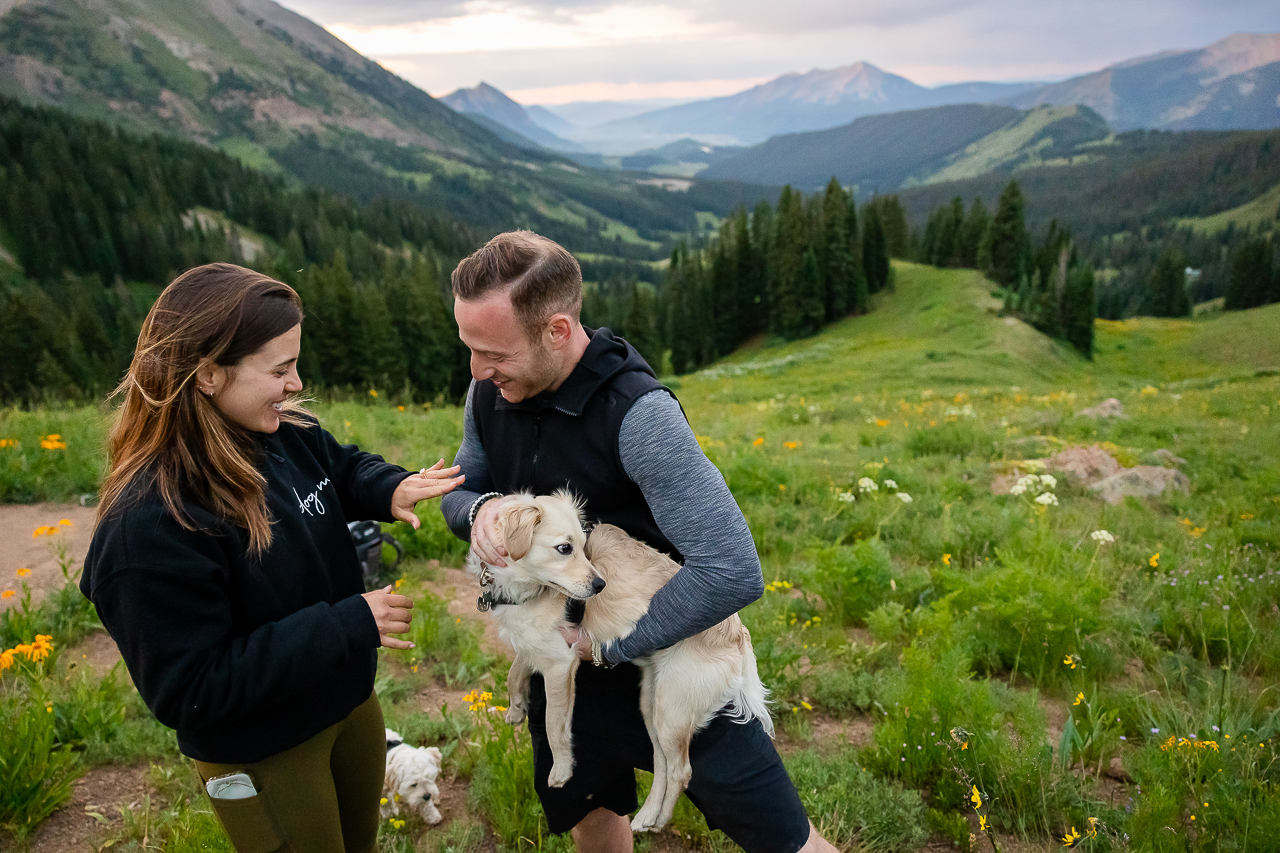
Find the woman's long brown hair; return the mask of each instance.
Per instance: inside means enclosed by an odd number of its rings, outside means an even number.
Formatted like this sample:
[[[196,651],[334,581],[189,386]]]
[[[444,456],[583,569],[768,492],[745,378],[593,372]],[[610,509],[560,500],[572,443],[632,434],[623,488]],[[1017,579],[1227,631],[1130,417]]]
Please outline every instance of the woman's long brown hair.
[[[184,529],[198,529],[185,504],[191,502],[247,531],[251,553],[262,554],[273,538],[265,494],[266,481],[255,465],[257,449],[250,433],[227,419],[196,387],[197,369],[214,365],[233,369],[240,361],[303,320],[300,298],[292,288],[257,272],[220,262],[191,269],[174,280],[163,292],[144,320],[131,366],[112,397],[124,396],[108,440],[109,466],[101,492],[98,520],[104,519],[153,489]],[[303,425],[305,410],[291,402],[280,420]]]

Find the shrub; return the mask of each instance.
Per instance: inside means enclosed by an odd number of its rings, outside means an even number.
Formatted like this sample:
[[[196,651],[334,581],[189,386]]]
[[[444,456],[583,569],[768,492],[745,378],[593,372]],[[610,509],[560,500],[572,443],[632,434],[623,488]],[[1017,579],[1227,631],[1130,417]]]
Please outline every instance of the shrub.
[[[814,749],[805,750],[789,757],[785,762],[805,806],[826,838],[834,844],[865,851],[910,851],[918,849],[927,839],[925,806],[919,794],[878,777],[858,765],[856,750],[848,747],[826,755]]]

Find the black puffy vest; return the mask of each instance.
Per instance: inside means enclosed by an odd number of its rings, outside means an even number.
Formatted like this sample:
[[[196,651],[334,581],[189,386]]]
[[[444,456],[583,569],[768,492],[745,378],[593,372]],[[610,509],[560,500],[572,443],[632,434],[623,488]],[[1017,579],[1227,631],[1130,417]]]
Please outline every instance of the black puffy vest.
[[[578,364],[557,391],[547,391],[515,404],[505,400],[490,380],[476,382],[473,394],[473,416],[480,441],[485,452],[495,491],[506,493],[526,491],[543,496],[565,487],[584,500],[587,519],[612,524],[681,562],[683,558],[659,529],[639,487],[626,475],[619,453],[618,438],[623,419],[636,400],[655,389],[668,390],[658,382],[651,368],[630,344],[603,328],[587,331],[592,339]]]

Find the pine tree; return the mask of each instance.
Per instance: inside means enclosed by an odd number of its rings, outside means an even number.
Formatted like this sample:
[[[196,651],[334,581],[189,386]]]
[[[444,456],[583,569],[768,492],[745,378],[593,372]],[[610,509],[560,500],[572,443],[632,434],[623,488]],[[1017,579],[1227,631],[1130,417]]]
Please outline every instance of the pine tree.
[[[854,296],[853,258],[850,249],[849,230],[850,198],[838,181],[833,177],[827,187],[822,204],[822,249],[821,268],[825,294],[825,320],[829,322],[843,317],[852,311]]]
[[[957,266],[968,268],[978,268],[978,256],[982,239],[990,224],[990,215],[981,197],[975,197],[968,213],[965,217],[957,235]]]
[[[622,327],[623,335],[657,373],[661,368],[663,350],[657,326],[655,298],[652,286],[646,283],[636,283],[631,284],[630,305]]]
[[[1005,287],[1021,286],[1020,282],[1028,275],[1027,258],[1029,251],[1029,240],[1025,227],[1025,203],[1017,180],[1012,180],[1001,194],[996,213],[987,232],[988,275],[999,284]]]
[[[1096,309],[1095,304],[1095,284],[1093,267],[1088,264],[1078,264],[1070,269],[1067,276],[1062,325],[1064,338],[1086,357],[1092,359],[1093,351]]]
[[[1186,286],[1185,263],[1180,253],[1173,247],[1163,253],[1148,278],[1146,299],[1144,307],[1147,314],[1159,317],[1184,317],[1190,314],[1191,308]]]
[[[1229,279],[1223,306],[1227,310],[1239,310],[1257,307],[1274,300],[1272,295],[1273,285],[1272,252],[1270,243],[1266,238],[1259,237],[1245,241],[1237,250],[1231,263]]]
[[[869,205],[864,209],[862,218],[863,232],[862,250],[864,271],[869,293],[875,293],[887,288],[889,283],[890,267],[888,247],[886,243],[884,227],[877,209]]]

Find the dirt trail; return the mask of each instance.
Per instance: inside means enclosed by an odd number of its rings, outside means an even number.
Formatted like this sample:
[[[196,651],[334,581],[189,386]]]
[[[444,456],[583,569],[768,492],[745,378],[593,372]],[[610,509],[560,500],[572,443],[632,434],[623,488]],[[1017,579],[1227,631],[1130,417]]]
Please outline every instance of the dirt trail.
[[[64,544],[72,564],[72,572],[78,571],[86,554],[93,530],[95,509],[73,504],[42,503],[27,505],[0,505],[0,591],[15,591],[15,595],[0,599],[0,611],[13,607],[20,601],[24,581],[31,588],[33,603],[38,603],[49,590],[60,588],[64,582],[56,549],[59,544]],[[57,532],[51,535],[32,536],[41,527],[54,527]],[[30,574],[21,578],[17,575],[20,569],[30,569]]]

